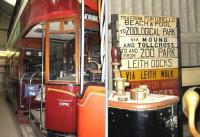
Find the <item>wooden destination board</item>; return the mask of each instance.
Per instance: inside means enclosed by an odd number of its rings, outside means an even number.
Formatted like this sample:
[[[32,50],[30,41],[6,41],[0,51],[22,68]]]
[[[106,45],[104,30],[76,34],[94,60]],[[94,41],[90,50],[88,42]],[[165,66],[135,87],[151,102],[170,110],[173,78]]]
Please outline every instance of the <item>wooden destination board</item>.
[[[177,29],[177,18],[173,17],[157,16],[131,15],[125,14],[121,14],[117,16],[116,27],[118,30],[118,39],[119,43],[117,45],[120,47],[122,55],[121,68],[120,66],[122,77],[126,78],[130,83],[132,88],[136,87],[141,84],[147,84],[150,89],[152,93],[167,94],[179,95],[179,72],[178,70],[179,66],[178,45],[177,38],[178,34]]]

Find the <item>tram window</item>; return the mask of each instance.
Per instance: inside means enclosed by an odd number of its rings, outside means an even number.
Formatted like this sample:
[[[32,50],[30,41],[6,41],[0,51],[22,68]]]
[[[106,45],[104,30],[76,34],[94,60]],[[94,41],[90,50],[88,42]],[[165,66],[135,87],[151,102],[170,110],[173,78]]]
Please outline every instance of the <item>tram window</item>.
[[[49,25],[49,30],[52,31],[59,31],[60,29],[60,22],[50,22]]]
[[[41,72],[41,56],[38,54],[42,51],[40,50],[31,49],[27,50],[24,50],[24,56],[23,63],[24,69],[24,73],[35,72]]]
[[[74,21],[72,20],[68,20],[64,21],[64,31],[74,30],[75,29],[74,26]]]
[[[90,32],[88,31],[85,35],[85,71],[86,73],[84,77],[85,81],[100,82],[101,80],[102,68],[100,60],[100,43],[99,34],[94,32]]]
[[[49,80],[60,80],[75,81],[75,34],[73,33],[69,33],[65,34],[49,34],[49,74]]]

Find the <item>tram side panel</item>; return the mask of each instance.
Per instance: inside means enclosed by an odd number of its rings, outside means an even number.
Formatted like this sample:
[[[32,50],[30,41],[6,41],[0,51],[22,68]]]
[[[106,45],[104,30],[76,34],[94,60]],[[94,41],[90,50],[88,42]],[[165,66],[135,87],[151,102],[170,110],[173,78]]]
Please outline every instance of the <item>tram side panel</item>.
[[[95,85],[91,85],[87,87],[86,88],[82,96],[83,97],[78,98],[77,111],[78,109],[77,120],[77,131],[78,137],[104,137],[105,131],[105,97],[104,93],[105,89],[104,86]]]
[[[50,85],[46,85],[46,106],[45,113],[46,121],[45,119],[46,124],[46,128],[51,131],[53,131],[65,133],[76,133],[76,105],[77,101],[76,100],[76,93],[80,90],[78,86],[66,86]]]

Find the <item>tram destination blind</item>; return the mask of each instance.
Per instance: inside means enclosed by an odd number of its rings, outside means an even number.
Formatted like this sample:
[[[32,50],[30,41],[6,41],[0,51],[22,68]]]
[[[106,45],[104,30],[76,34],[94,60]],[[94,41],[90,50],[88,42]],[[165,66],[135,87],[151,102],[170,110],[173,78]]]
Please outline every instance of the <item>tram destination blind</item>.
[[[132,87],[136,86],[138,81],[138,84],[147,84],[153,92],[164,94],[173,94],[178,95],[178,55],[177,32],[177,18],[174,17],[156,16],[130,15],[122,14],[118,16],[118,30],[119,46],[121,50],[122,56],[122,62],[121,66],[122,76],[128,79],[128,81],[132,82],[131,85]]]

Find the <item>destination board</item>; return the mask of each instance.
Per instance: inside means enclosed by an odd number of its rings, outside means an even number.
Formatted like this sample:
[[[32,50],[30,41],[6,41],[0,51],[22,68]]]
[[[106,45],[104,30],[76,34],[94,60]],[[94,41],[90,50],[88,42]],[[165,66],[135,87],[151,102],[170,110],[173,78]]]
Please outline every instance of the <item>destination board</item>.
[[[139,83],[143,84],[146,83],[149,87],[152,93],[158,93],[171,94],[171,91],[174,95],[178,95],[179,88],[177,83],[179,82],[179,73],[178,68],[179,64],[178,55],[178,45],[177,38],[178,34],[177,27],[177,18],[173,17],[152,16],[136,15],[120,14],[122,15],[118,15],[118,36],[117,34],[119,42],[118,46],[120,47],[122,57],[121,64],[121,68],[120,66],[122,77],[126,78],[130,83],[131,87],[135,87]],[[165,81],[172,81],[176,83],[169,87],[166,87],[163,85],[168,83]],[[148,81],[157,83],[158,85],[155,90]]]
[[[122,71],[121,75],[123,76],[121,77],[126,77],[128,81],[135,82],[133,81],[149,80],[156,80],[173,79],[177,79],[178,77],[178,70],[175,68],[171,69],[152,69],[138,70],[134,70]]]
[[[124,37],[120,36],[119,39],[120,45],[118,46],[123,47],[131,48],[129,47],[145,48],[173,48],[177,47],[177,39],[172,37],[173,38],[169,37],[153,37],[147,36],[143,37],[139,36],[141,37],[131,37],[133,36]]]

